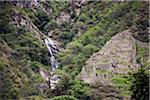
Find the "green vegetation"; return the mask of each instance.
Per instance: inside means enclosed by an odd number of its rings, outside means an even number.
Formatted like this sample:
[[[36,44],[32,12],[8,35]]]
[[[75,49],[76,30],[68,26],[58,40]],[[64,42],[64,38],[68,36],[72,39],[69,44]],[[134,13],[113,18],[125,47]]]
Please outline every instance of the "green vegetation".
[[[60,80],[59,84],[56,85],[56,89],[55,89],[51,91],[54,95],[58,96],[59,95],[70,95],[79,99],[85,99],[89,98],[90,92],[90,87],[86,84],[81,81],[77,80],[73,80],[73,78],[68,74],[61,70],[57,70],[56,73],[61,76],[61,82]]]
[[[142,68],[138,70],[139,71],[133,74],[134,79],[132,83],[131,89],[132,93],[131,98],[134,100],[149,100],[149,75],[148,70],[147,72],[144,68],[146,67],[143,66]]]
[[[100,19],[99,23],[97,23],[92,27],[88,28],[88,30],[83,34],[79,37],[75,37],[72,42],[71,42],[66,45],[66,49],[62,52],[59,55],[60,66],[69,73],[74,76],[76,76],[80,71],[82,67],[83,65],[84,67],[85,62],[92,53],[96,52],[101,49],[104,44],[114,35],[132,26],[137,26],[140,24],[134,24],[139,21],[139,19],[137,20],[136,16],[139,16],[139,12],[144,13],[140,11],[144,9],[141,7],[146,7],[147,3],[145,2],[130,2],[120,3],[122,2],[117,3],[113,3],[109,2],[109,8],[108,6],[107,8],[108,4],[102,6],[107,6],[99,13],[97,13],[100,18]],[[85,51],[85,48],[88,46],[86,45],[90,45],[92,48],[91,52],[86,55],[85,53],[87,52],[84,52],[90,49],[88,47]],[[83,15],[84,13],[84,9],[86,13],[86,16],[90,16],[90,11],[87,10],[89,9],[85,9],[83,7]],[[94,10],[98,10],[98,8],[93,8]],[[91,9],[93,7],[92,4],[90,5]],[[149,19],[144,19],[147,20],[146,22],[148,22],[148,20]],[[140,25],[143,25],[141,22]],[[111,8],[110,6],[111,4]],[[136,12],[135,10],[136,8]],[[84,51],[83,49],[84,47]]]
[[[60,67],[68,73],[74,77],[75,76],[79,73],[81,69],[84,65],[86,60],[89,58],[92,53],[96,52],[101,49],[106,42],[107,41],[114,35],[117,33],[129,28],[132,26],[136,26],[137,27],[141,29],[139,30],[144,30],[145,32],[145,28],[139,27],[137,26],[141,25],[145,25],[143,23],[138,23],[140,19],[136,18],[136,16],[140,16],[139,13],[144,13],[140,11],[142,10],[146,7],[147,3],[145,2],[127,2],[123,3],[117,3],[109,4],[112,6],[107,8],[107,7],[107,4],[102,6],[106,6],[100,13],[97,13],[100,18],[100,19],[99,23],[97,23],[92,27],[90,26],[86,32],[80,36],[79,37],[75,37],[72,42],[68,43],[65,50],[59,54],[58,58],[60,63]],[[131,83],[130,79],[122,77],[117,78],[119,79],[116,78],[116,85],[123,91],[125,91],[121,94],[125,95],[129,95],[130,94],[130,90]],[[93,47],[90,53],[85,54],[89,49],[90,48],[84,49],[88,46],[86,45],[91,45],[89,46]],[[81,19],[78,21],[82,21],[84,22],[82,23],[87,23],[84,21],[89,21],[90,19],[87,20],[87,17],[84,20],[85,17],[82,17],[82,20]],[[86,16],[91,16],[89,15],[92,13],[87,13],[88,11],[88,9],[84,9],[86,13]],[[145,38],[144,37],[138,38],[140,37],[135,37],[139,40],[145,40]],[[148,18],[147,17],[144,19],[146,23],[148,22]],[[140,35],[142,31],[138,31]],[[143,12],[149,13],[147,11],[147,10]],[[145,34],[147,37],[149,36]],[[96,9],[97,8],[93,9],[96,10]],[[127,84],[126,85],[126,86],[123,85]],[[129,76],[124,76],[127,77]],[[136,12],[135,10],[136,8]]]
[[[120,90],[123,92],[121,94],[125,96],[129,96],[131,93],[130,89],[132,82],[133,79],[132,78],[130,75],[119,75],[115,77],[112,78],[114,79],[112,79],[115,84],[119,89]]]
[[[131,29],[135,34],[132,35],[138,40],[144,42],[148,42],[148,28],[149,26],[148,21],[149,19],[148,2],[142,1],[119,2],[109,1],[86,1],[78,8],[73,1],[71,2],[66,1],[62,2],[57,1],[53,0],[53,1],[40,2],[40,7],[30,7],[30,4],[22,3],[20,7],[20,5],[16,6],[16,2],[12,2],[6,1],[0,3],[0,99],[8,100],[11,99],[22,99],[41,100],[45,99],[60,100],[96,100],[102,97],[99,93],[100,89],[96,90],[98,87],[95,86],[95,91],[91,92],[93,87],[88,85],[83,82],[75,79],[80,72],[85,63],[89,58],[92,54],[100,50],[111,37],[120,32],[127,29]],[[47,89],[41,92],[37,89],[40,83],[42,83],[44,80],[39,73],[40,68],[41,69],[45,70],[49,69],[50,62],[49,61],[48,51],[43,42],[41,34],[33,32],[17,23],[17,25],[14,24],[13,17],[15,13],[19,13],[19,15],[25,16],[31,20],[36,27],[46,35],[50,35],[51,38],[59,42],[64,50],[60,52],[57,56],[57,58],[60,63],[59,67],[55,73],[61,76],[61,80],[54,90]],[[121,90],[123,95],[128,95],[132,92],[132,98],[147,99],[147,81],[148,76],[146,72],[141,69],[136,73],[132,76],[127,75],[121,76],[116,76],[112,79],[117,87]],[[137,45],[137,62],[143,65],[147,64],[148,48]],[[59,18],[64,17],[60,14],[62,14],[63,13],[70,16],[69,20],[64,22]],[[80,11],[79,15],[77,15],[75,9],[79,9]],[[96,73],[108,73],[99,71]],[[113,89],[109,86],[105,88],[108,88]],[[143,91],[143,85],[145,86]],[[142,91],[143,94],[139,93]],[[98,95],[94,94],[98,93]]]
[[[37,85],[43,81],[42,77],[39,74],[38,69],[41,67],[47,68],[48,62],[48,56],[46,47],[42,45],[41,40],[40,42],[36,36],[36,33],[28,32],[25,28],[21,27],[17,27],[11,23],[12,21],[11,17],[15,11],[13,10],[13,6],[8,3],[2,3],[0,10],[0,37],[0,46],[1,50],[0,55],[1,55],[0,60],[0,81],[1,79],[0,86],[0,99],[18,99],[21,97],[26,97],[30,95],[37,95],[39,94],[36,88]]]
[[[50,100],[79,100],[71,96],[57,96],[59,97],[55,97]]]
[[[136,48],[137,50],[137,62],[144,65],[144,64],[148,63],[149,52],[149,48],[147,43],[145,47],[144,44],[140,46],[140,45],[137,44]]]
[[[148,100],[148,92],[147,94],[149,86],[148,85],[149,82],[148,81],[149,76],[148,75],[148,71],[147,69],[149,65],[148,59],[148,55],[149,51],[148,44],[146,43],[144,43],[137,41],[136,45],[137,55],[137,62],[143,66],[141,67],[140,67],[138,71],[133,73],[129,73],[128,75],[117,75],[112,79],[117,87],[121,90],[122,90],[122,93],[121,94],[126,96],[130,96],[131,94],[131,98],[134,100]],[[146,92],[141,92],[144,90]],[[140,94],[143,93],[145,94]]]

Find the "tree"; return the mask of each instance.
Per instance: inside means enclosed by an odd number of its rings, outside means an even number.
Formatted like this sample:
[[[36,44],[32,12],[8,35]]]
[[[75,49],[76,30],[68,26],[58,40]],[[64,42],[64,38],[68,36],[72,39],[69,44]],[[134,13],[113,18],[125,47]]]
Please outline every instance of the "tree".
[[[78,80],[74,80],[72,85],[71,86],[70,90],[67,92],[71,95],[72,95],[77,98],[83,100],[87,100],[89,98],[89,94],[90,90],[89,86],[84,83],[83,82]]]
[[[132,94],[131,96],[132,100],[149,100],[149,75],[144,68],[140,68],[142,69],[139,69],[137,73],[133,74],[134,80],[133,80],[131,88]]]

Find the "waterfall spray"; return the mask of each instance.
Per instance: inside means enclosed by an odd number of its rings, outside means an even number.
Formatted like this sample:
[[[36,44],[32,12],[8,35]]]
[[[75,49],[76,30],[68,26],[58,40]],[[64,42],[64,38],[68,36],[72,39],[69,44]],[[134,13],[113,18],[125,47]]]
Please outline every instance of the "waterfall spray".
[[[54,41],[49,38],[46,38],[45,41],[45,45],[47,46],[50,56],[51,68],[53,72],[58,66],[58,63],[56,59],[55,60],[54,52],[58,52],[55,50],[58,50],[57,46],[54,42]]]

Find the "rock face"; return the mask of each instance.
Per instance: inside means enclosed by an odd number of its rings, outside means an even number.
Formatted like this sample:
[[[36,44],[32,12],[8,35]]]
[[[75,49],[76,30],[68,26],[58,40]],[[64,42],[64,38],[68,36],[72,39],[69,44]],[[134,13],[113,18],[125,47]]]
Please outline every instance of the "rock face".
[[[35,8],[39,7],[39,1],[37,0],[33,0],[27,1],[29,0],[23,1],[24,0],[20,1],[14,1],[14,3],[15,5],[20,7],[23,8],[23,7],[28,8],[37,7]]]
[[[135,71],[133,70],[137,69],[138,65],[136,62],[136,50],[135,43],[136,43],[134,38],[133,38],[131,34],[133,34],[127,30],[120,33],[119,33],[111,38],[100,51],[92,55],[88,61],[87,61],[85,66],[82,69],[81,74],[81,78],[84,82],[89,83],[94,83],[97,81],[104,83],[107,83],[112,84],[111,79],[114,76],[112,75],[121,74],[126,74],[131,71]]]
[[[74,0],[70,1],[74,9],[74,11],[75,11],[77,15],[79,15],[81,11],[81,8],[82,4],[86,1],[84,0]]]
[[[51,89],[55,89],[56,85],[56,83],[57,85],[60,80],[61,80],[59,76],[60,75],[53,74],[53,73],[48,71],[40,70],[39,72],[42,77],[44,80],[45,81],[41,83],[38,87],[39,90],[41,91],[45,90],[49,88]]]
[[[38,40],[42,43],[44,42],[40,40],[44,37],[44,35],[33,23],[30,19],[30,18],[17,12],[16,10],[12,17],[12,24],[19,28],[26,30],[29,30],[27,31],[35,33],[35,37],[39,39]]]
[[[62,12],[61,14],[60,12],[60,16],[57,17],[57,23],[62,22],[66,22],[70,20],[71,20],[71,16],[67,13]]]

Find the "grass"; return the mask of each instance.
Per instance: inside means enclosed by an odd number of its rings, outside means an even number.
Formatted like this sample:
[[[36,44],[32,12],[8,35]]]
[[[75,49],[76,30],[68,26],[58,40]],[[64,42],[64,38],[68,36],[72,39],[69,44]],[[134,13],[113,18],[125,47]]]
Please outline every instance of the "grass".
[[[149,48],[148,46],[143,47],[138,45],[137,43],[136,47],[137,51],[137,61],[138,63],[142,63],[143,64],[148,62]]]
[[[65,96],[58,96],[51,99],[52,100],[78,100],[78,99],[71,96],[63,95]]]
[[[96,73],[99,74],[104,74],[105,72],[105,74],[110,72],[106,70],[96,70]]]
[[[113,81],[115,86],[116,86],[121,90],[121,94],[124,96],[129,96],[131,92],[130,89],[131,83],[132,85],[131,77],[128,75],[118,75],[114,77],[113,76],[112,81]]]

